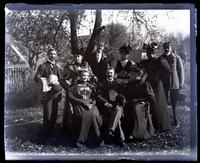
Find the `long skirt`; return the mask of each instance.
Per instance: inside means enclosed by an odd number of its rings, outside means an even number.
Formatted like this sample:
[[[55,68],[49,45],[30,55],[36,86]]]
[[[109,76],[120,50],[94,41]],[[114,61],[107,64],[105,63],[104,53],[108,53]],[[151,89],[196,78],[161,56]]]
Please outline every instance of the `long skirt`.
[[[128,130],[129,135],[130,137],[130,135],[136,138],[141,139],[146,139],[150,137],[155,135],[154,131],[155,131],[152,121],[152,120],[149,107],[150,107],[149,105],[145,105],[145,104],[132,101],[130,101],[128,105],[128,110],[129,108],[128,115],[126,115],[130,117],[126,118],[129,120],[128,125],[129,123],[129,128],[128,126],[129,132]]]
[[[90,110],[86,110],[85,108],[80,105],[73,105],[73,118],[75,142],[92,145],[98,145],[99,142],[100,144],[101,138],[100,132],[100,128],[102,125],[102,120],[99,114],[99,112],[96,106],[93,106]]]
[[[151,111],[153,124],[156,130],[158,131],[162,131],[169,130],[171,129],[171,125],[170,120],[169,113],[167,105],[167,100],[165,95],[165,91],[164,90],[162,81],[159,81],[155,83],[151,83],[152,87],[154,91],[155,97],[155,102],[151,107]]]

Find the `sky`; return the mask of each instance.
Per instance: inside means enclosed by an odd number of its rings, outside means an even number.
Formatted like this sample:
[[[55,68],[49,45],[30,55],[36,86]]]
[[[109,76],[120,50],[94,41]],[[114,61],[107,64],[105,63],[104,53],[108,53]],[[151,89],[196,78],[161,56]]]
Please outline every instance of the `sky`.
[[[163,29],[168,33],[172,33],[176,35],[179,33],[181,33],[183,37],[190,35],[190,10],[185,10],[187,9],[183,10],[145,10],[149,13],[146,15],[151,16],[157,14],[156,22],[154,22],[159,28]],[[104,25],[108,24],[112,22],[117,23],[121,23],[127,26],[129,26],[130,22],[126,21],[127,17],[125,19],[123,16],[117,15],[118,11],[119,10],[102,10],[102,25]],[[87,27],[80,29],[78,35],[87,35],[90,33],[90,29],[93,29],[95,16],[94,15],[91,15],[91,11],[88,10],[86,11],[87,15],[87,19],[90,21],[94,21],[91,23],[85,21],[84,24]],[[109,19],[108,15],[111,15],[110,19]]]

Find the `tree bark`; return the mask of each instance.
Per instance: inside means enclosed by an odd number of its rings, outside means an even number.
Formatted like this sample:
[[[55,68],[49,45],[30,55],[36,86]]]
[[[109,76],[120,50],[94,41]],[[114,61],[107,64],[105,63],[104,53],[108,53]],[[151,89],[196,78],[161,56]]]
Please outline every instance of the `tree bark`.
[[[77,30],[77,22],[78,16],[77,11],[73,10],[72,10],[68,12],[69,14],[70,23],[71,35],[71,47],[72,53],[73,55],[77,53],[78,53],[79,50],[78,45]]]
[[[94,49],[96,42],[99,38],[101,32],[105,27],[106,26],[101,26],[102,20],[101,10],[96,10],[96,14],[95,23],[93,30],[93,32],[91,36],[90,40],[87,47],[85,51],[84,60],[89,61],[91,58],[92,53]]]

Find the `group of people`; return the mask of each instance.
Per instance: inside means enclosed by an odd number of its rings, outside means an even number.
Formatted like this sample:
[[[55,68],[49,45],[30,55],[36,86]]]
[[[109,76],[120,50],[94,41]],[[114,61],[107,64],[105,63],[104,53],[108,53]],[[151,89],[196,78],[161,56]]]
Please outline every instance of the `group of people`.
[[[125,146],[125,141],[132,141],[143,140],[155,135],[157,131],[164,131],[171,130],[171,125],[178,126],[176,115],[176,108],[178,101],[179,90],[183,88],[184,78],[183,64],[180,56],[174,53],[169,42],[163,44],[164,53],[160,57],[156,57],[154,50],[158,47],[156,43],[149,44],[144,46],[148,59],[136,63],[128,59],[129,54],[132,49],[129,45],[124,45],[119,48],[121,59],[114,63],[109,61],[103,55],[104,44],[101,42],[96,45],[96,49],[89,61],[85,61],[82,53],[78,53],[74,55],[74,61],[66,65],[61,73],[55,63],[57,54],[55,49],[50,48],[47,55],[48,61],[39,66],[34,78],[35,82],[39,82],[41,78],[47,78],[51,87],[49,91],[43,93],[41,101],[43,105],[43,123],[45,132],[51,131],[55,128],[58,111],[58,104],[61,100],[62,96],[62,89],[65,89],[65,102],[62,121],[62,127],[72,134],[71,135],[74,145],[78,147],[86,146],[100,146],[102,142],[109,143],[115,143],[121,146]],[[173,112],[173,122],[171,123],[168,106],[170,101]]]

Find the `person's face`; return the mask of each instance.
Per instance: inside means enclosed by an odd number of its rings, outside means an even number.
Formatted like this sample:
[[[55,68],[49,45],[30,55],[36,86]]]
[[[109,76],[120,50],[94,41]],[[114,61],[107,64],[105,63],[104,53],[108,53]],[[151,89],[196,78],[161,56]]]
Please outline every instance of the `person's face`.
[[[82,72],[80,76],[80,80],[84,82],[89,81],[89,72]]]
[[[100,61],[102,57],[103,47],[104,46],[98,46],[96,52],[96,57],[97,61]]]
[[[115,72],[114,74],[114,69],[108,69],[106,73],[106,75],[108,80],[113,80],[114,78]]]
[[[171,46],[169,45],[170,46],[166,46],[165,45],[164,50],[166,54],[170,54],[172,50]]]
[[[81,63],[82,63],[83,56],[81,55],[76,55],[75,58],[75,62],[80,64]]]
[[[54,50],[50,51],[49,50],[47,57],[48,55],[48,59],[51,61],[55,61],[57,56],[57,52]]]
[[[121,57],[121,61],[127,60],[128,59],[128,55],[127,52],[123,51],[120,51]]]
[[[143,71],[132,71],[130,74],[130,79],[133,81],[140,81],[141,80],[142,72]]]
[[[150,58],[154,58],[155,56],[155,54],[153,53],[147,53],[147,57]]]

